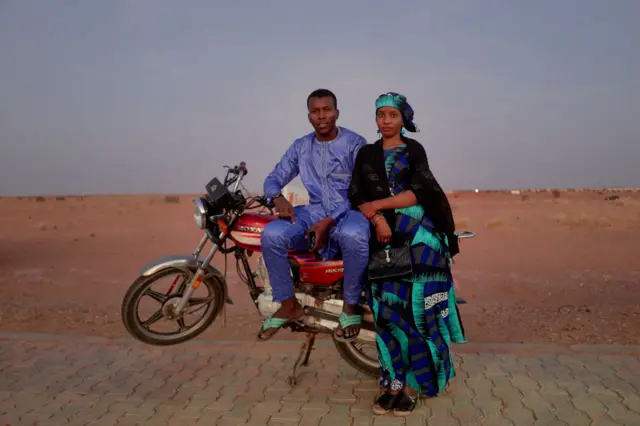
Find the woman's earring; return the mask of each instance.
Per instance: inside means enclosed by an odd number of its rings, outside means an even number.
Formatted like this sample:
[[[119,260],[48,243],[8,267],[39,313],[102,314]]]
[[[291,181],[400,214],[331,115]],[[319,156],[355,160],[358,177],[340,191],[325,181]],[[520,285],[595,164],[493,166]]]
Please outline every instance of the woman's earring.
[[[406,131],[404,127],[403,127],[400,132],[401,135],[405,135],[406,133]]]

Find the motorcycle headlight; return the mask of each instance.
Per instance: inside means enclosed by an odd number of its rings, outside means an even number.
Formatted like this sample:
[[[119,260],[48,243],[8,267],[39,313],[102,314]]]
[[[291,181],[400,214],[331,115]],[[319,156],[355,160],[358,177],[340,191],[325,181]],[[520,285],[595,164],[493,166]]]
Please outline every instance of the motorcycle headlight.
[[[200,198],[195,198],[193,201],[193,215],[196,226],[200,229],[205,229],[207,225],[207,207],[204,201]]]

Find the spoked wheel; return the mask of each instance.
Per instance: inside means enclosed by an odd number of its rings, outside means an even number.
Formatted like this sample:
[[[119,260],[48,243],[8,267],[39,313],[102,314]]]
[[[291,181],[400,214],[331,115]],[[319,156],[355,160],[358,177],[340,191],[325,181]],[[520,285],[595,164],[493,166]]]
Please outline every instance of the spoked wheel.
[[[334,339],[333,340],[334,344],[341,357],[350,365],[357,370],[372,377],[377,377],[380,373],[380,367],[375,342],[364,341],[357,339],[351,342],[340,342]]]
[[[199,335],[215,320],[224,303],[223,290],[223,284],[218,277],[206,275],[200,286],[193,294],[182,314],[178,316],[174,315],[175,308],[195,270],[189,269],[168,268],[159,271],[148,277],[141,277],[133,283],[125,295],[122,305],[122,318],[127,331],[135,338],[145,343],[155,345],[169,345],[181,343]],[[150,313],[146,314],[139,312],[148,303]]]

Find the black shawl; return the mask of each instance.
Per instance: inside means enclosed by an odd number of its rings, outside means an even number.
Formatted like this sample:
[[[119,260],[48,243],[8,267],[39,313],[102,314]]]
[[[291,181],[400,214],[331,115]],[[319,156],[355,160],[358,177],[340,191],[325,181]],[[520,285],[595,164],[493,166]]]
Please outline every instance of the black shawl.
[[[430,170],[425,150],[420,143],[412,139],[401,136],[406,146],[402,151],[396,153],[397,158],[406,154],[409,164],[395,161],[392,186],[397,187],[407,187],[413,191],[419,203],[423,208],[427,217],[433,223],[435,230],[445,233],[449,241],[449,249],[452,256],[456,255],[459,251],[458,240],[455,234],[455,224],[451,208],[446,195]],[[389,181],[386,174],[384,154],[381,139],[372,144],[366,145],[359,150],[356,158],[349,190],[349,200],[353,208],[358,208],[361,204],[390,197]],[[395,213],[392,209],[382,212],[391,229],[395,229]],[[372,232],[372,239],[377,241],[375,232]]]

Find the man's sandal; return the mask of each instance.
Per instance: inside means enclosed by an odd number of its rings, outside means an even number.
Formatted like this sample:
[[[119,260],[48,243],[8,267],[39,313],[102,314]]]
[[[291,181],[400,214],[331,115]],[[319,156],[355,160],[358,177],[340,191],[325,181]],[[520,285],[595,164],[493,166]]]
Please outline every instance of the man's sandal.
[[[362,318],[362,316],[358,314],[347,314],[343,311],[338,318],[339,325],[334,332],[334,339],[340,342],[348,343],[356,339],[359,335]],[[355,328],[355,332],[348,333],[347,330],[351,328],[351,329]],[[337,333],[340,329],[342,332],[342,336],[338,335]]]
[[[262,341],[266,341],[270,339],[277,334],[280,329],[285,325],[301,321],[304,317],[304,314],[302,314],[296,318],[279,318],[271,316],[264,321],[260,330],[257,336],[257,340]],[[267,337],[262,337],[266,331],[272,329],[276,329],[276,331],[272,333]]]

